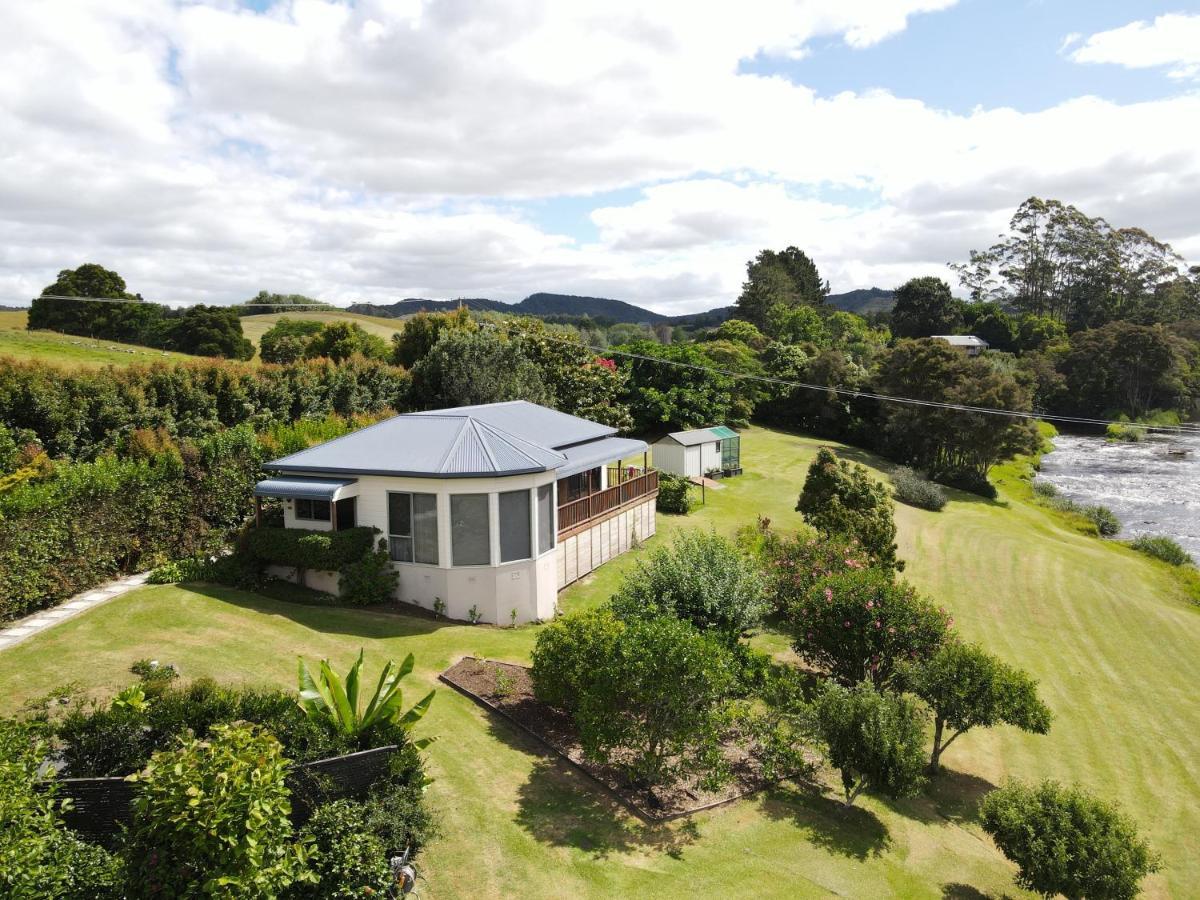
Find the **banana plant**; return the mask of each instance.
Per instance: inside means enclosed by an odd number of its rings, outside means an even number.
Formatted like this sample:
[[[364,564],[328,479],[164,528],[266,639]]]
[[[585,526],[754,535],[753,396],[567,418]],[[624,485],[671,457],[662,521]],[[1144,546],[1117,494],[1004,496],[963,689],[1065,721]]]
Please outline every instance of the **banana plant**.
[[[326,718],[340,733],[357,737],[384,723],[392,723],[407,731],[426,714],[436,692],[432,691],[406,712],[402,712],[403,699],[399,682],[414,669],[414,657],[410,653],[399,666],[389,660],[381,672],[378,683],[364,710],[360,710],[360,686],[364,654],[362,649],[343,681],[333,670],[328,660],[321,660],[318,678],[313,678],[302,658],[298,658],[299,704],[308,716]],[[431,737],[412,742],[417,749],[423,749],[435,739]]]

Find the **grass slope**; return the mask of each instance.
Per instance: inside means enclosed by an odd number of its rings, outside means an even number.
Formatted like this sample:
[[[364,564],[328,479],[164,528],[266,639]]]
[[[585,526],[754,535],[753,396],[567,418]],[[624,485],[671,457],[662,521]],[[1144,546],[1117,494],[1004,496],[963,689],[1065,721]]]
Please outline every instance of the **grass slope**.
[[[829,794],[791,785],[669,827],[644,827],[577,775],[461,696],[443,688],[420,729],[441,738],[430,748],[431,794],[445,833],[422,857],[426,896],[624,896],[953,897],[1016,896],[1011,869],[973,822],[978,798],[1007,775],[1078,780],[1126,805],[1164,856],[1166,871],[1145,883],[1150,896],[1186,896],[1200,878],[1195,836],[1200,830],[1200,708],[1193,702],[1200,612],[1183,599],[1169,572],[1123,549],[1076,533],[1023,499],[1022,484],[1002,483],[1003,503],[992,504],[958,494],[942,514],[899,507],[902,552],[911,579],[954,611],[960,631],[1036,674],[1057,717],[1050,736],[1032,738],[1004,729],[964,736],[947,754],[948,772],[928,795],[899,805],[865,797],[860,808],[845,813]],[[462,654],[526,662],[536,630],[508,630],[445,624],[362,611],[297,606],[227,589],[156,587],[134,592],[0,654],[0,708],[7,710],[61,682],[77,678],[102,695],[129,682],[128,665],[141,656],[178,662],[185,675],[291,685],[297,653],[311,659],[327,655],[344,667],[363,645],[373,672],[385,657],[414,652],[418,662],[411,697]],[[784,528],[799,522],[792,506],[818,441],[752,428],[742,442],[747,474],[708,494],[708,506],[685,519],[663,516],[653,546],[681,527],[713,527],[728,533],[762,513]],[[634,559],[629,553],[562,595],[567,610],[602,601]],[[767,634],[761,641],[782,650],[785,639]]]
[[[363,315],[341,311],[326,312],[322,311],[303,310],[292,313],[274,313],[241,317],[242,325],[244,335],[258,346],[262,336],[281,318],[300,320],[318,321],[324,323],[339,321],[355,322],[367,331],[390,341],[393,334],[401,332],[404,326],[402,319]]]
[[[27,312],[0,311],[0,355],[21,360],[34,360],[53,363],[68,367],[99,367],[109,365],[147,364],[158,361],[176,361],[195,360],[193,356],[107,340],[100,340],[48,331],[26,331]]]

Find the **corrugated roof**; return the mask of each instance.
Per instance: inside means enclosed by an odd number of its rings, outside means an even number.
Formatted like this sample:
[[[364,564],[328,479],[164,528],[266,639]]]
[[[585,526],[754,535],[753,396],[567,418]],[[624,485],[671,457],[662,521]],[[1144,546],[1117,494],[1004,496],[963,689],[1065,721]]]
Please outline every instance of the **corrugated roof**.
[[[724,439],[733,438],[737,438],[739,435],[733,430],[725,426],[716,426],[710,429],[710,430],[716,437]]]
[[[708,428],[698,429],[671,433],[663,439],[669,438],[682,446],[691,446],[718,441],[719,437],[713,433],[712,429]]]
[[[989,347],[988,342],[974,335],[932,335],[933,338],[945,341],[954,346],[983,347]]]
[[[639,440],[615,437],[610,437],[569,448],[564,451],[568,461],[565,466],[560,467],[557,474],[561,478],[576,474],[606,463],[623,459],[647,451],[647,443]]]
[[[411,414],[417,416],[467,416],[507,433],[535,441],[541,446],[558,449],[574,444],[617,434],[617,429],[526,401],[512,401],[503,403],[460,407]]]
[[[616,429],[519,400],[513,403],[466,407],[397,416],[267,464],[266,468],[282,472],[299,472],[426,477],[502,476],[563,469],[573,458],[566,450],[578,450],[574,458],[596,459],[591,466],[646,449],[644,442],[610,438]],[[599,449],[610,440],[619,441],[604,450]]]
[[[328,479],[295,476],[264,479],[256,485],[254,495],[262,497],[281,497],[332,500],[339,489],[356,483],[356,479]]]

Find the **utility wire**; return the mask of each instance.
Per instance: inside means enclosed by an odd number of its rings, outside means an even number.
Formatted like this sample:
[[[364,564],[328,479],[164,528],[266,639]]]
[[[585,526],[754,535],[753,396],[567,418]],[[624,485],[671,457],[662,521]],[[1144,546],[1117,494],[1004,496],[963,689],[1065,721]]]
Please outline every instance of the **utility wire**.
[[[326,304],[248,303],[224,305],[237,309],[254,308],[279,309],[284,308],[288,311],[296,310],[325,311],[337,312],[341,308]],[[128,298],[105,298],[83,297],[60,295],[41,295],[33,300],[66,300],[99,303],[156,305],[161,306],[169,306],[169,304]]]
[[[1136,426],[1140,423],[1108,419],[1059,415],[1009,410],[911,398],[809,383],[742,372],[595,346],[576,340],[556,337],[548,332],[534,333],[505,323],[485,322],[485,325],[520,335],[539,338],[577,347],[582,346],[600,355],[615,355],[657,364],[686,368],[743,380],[861,399],[969,413],[997,416],[1023,420],[1042,420],[1066,424],[1104,426],[1113,425]],[[319,306],[295,304],[247,304],[237,304],[238,308],[275,308],[286,306],[288,310],[317,309],[336,312],[339,308],[323,304]],[[43,295],[40,299],[67,300],[108,303],[135,303],[148,302],[123,298],[72,297],[57,295]],[[1200,424],[1142,426],[1153,430],[1185,435],[1200,435]]]
[[[1071,424],[1104,425],[1137,425],[1138,423],[1096,418],[1043,414],[910,398],[815,384],[731,370],[600,347],[564,338],[558,338],[546,333],[534,333],[500,323],[485,323],[521,335],[539,338],[574,346],[583,346],[601,355],[617,355],[628,358],[702,371],[734,378],[855,398],[972,413],[1000,416],[1028,420],[1043,420]],[[1148,428],[1182,434],[1200,434],[1200,425],[1181,424],[1168,426],[1143,426]]]

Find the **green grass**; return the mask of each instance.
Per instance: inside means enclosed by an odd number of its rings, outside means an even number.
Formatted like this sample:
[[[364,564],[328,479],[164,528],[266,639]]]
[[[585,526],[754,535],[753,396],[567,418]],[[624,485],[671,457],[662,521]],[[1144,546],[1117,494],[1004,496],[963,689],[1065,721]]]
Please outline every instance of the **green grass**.
[[[52,363],[68,367],[96,367],[115,365],[147,364],[158,361],[176,361],[195,360],[193,356],[105,340],[100,340],[48,331],[26,331],[27,312],[0,311],[0,356],[26,361],[34,360]]]
[[[1083,536],[1029,500],[1014,466],[1001,470],[1001,503],[990,503],[955,492],[940,514],[899,506],[901,555],[910,561],[906,576],[951,609],[963,634],[1035,674],[1057,719],[1045,738],[1000,729],[964,736],[946,755],[949,771],[926,796],[897,805],[870,798],[845,813],[827,792],[791,785],[669,827],[644,827],[581,777],[464,698],[443,687],[420,729],[440,738],[430,749],[431,803],[439,810],[444,834],[421,858],[425,896],[614,896],[947,897],[1024,896],[1012,884],[1012,869],[973,822],[979,796],[1007,776],[1075,780],[1125,805],[1164,857],[1166,871],[1145,882],[1149,896],[1186,896],[1200,880],[1195,834],[1200,833],[1200,706],[1193,698],[1199,673],[1200,611],[1186,601],[1170,572],[1126,548]],[[293,683],[296,656],[332,658],[342,667],[365,645],[371,671],[386,657],[417,654],[413,698],[449,664],[466,654],[526,662],[536,630],[461,626],[369,612],[295,605],[227,589],[162,586],[133,592],[0,654],[0,708],[9,709],[57,684],[77,678],[100,696],[126,684],[130,662],[148,656],[180,665],[185,676],[210,675],[227,681]],[[746,471],[689,518],[660,517],[658,543],[681,527],[713,527],[728,534],[761,512],[783,528],[799,524],[792,507],[818,441],[755,428],[744,433]],[[603,601],[637,554],[626,554],[562,595],[564,609]],[[782,652],[785,639],[766,634],[759,642]]]
[[[292,313],[273,313],[241,317],[243,334],[258,347],[262,336],[281,318],[325,322],[345,321],[357,323],[367,331],[390,341],[393,334],[401,332],[404,328],[402,319],[380,317],[355,314],[343,311],[323,311],[303,310]]]

